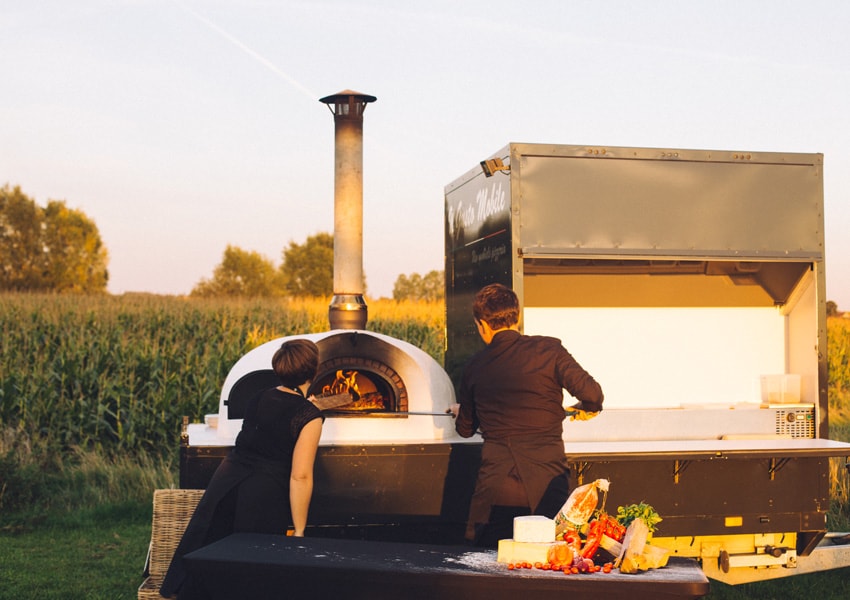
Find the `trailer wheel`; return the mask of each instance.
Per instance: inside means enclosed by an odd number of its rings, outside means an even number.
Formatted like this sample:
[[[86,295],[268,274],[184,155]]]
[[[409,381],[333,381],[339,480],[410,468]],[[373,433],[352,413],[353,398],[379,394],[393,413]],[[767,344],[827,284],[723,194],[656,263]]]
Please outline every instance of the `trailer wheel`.
[[[720,567],[723,573],[728,573],[730,566],[729,559],[729,555],[727,551],[721,550],[719,557],[719,561]]]

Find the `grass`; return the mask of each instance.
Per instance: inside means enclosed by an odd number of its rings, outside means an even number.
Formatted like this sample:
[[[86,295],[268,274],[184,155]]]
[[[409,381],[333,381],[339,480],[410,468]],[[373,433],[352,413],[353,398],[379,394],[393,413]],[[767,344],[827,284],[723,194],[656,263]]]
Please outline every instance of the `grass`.
[[[815,598],[819,600],[844,600],[850,596],[850,567],[813,574],[794,576],[779,580],[759,582],[735,586],[731,586],[712,580],[710,584],[710,593],[704,598],[711,600],[810,600]]]
[[[33,598],[44,600],[115,600],[136,598],[136,591],[143,580],[142,574],[150,538],[151,503],[137,502],[114,503],[69,513],[54,512],[51,517],[30,531],[13,533],[7,532],[0,533],[0,600],[23,600]]]
[[[78,450],[63,460],[46,463],[25,444],[17,444],[14,451],[5,451],[6,471],[0,460],[0,484],[8,495],[22,489],[30,495],[25,507],[13,512],[5,511],[0,516],[0,599],[110,599],[135,598],[142,576],[151,535],[152,489],[176,487],[175,466],[169,462],[144,456],[106,457],[98,452]],[[17,468],[8,467],[13,460]]]

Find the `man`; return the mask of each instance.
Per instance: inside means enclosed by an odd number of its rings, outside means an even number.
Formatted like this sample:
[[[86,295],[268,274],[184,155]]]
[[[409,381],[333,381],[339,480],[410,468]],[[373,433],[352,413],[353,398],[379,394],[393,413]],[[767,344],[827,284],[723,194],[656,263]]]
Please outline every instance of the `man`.
[[[481,289],[475,296],[473,314],[480,336],[487,346],[470,359],[463,372],[456,412],[456,430],[462,437],[471,437],[479,429],[484,440],[481,465],[471,503],[466,532],[466,541],[483,546],[495,546],[499,539],[511,538],[513,517],[526,514],[540,514],[553,518],[566,500],[569,489],[569,472],[563,447],[563,388],[579,401],[572,409],[579,419],[590,418],[602,410],[603,394],[600,385],[585,371],[555,337],[521,335],[519,331],[519,303],[516,294],[504,285],[492,284]]]

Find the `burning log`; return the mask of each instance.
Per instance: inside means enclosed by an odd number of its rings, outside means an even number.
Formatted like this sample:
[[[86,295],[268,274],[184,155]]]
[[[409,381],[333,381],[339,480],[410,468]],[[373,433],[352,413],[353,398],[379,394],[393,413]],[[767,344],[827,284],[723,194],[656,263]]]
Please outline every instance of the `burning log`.
[[[382,410],[386,408],[384,396],[377,388],[374,383],[369,377],[363,376],[356,370],[347,371],[337,370],[335,380],[330,384],[322,387],[322,396],[333,395],[349,395],[350,403],[336,407],[342,410]]]

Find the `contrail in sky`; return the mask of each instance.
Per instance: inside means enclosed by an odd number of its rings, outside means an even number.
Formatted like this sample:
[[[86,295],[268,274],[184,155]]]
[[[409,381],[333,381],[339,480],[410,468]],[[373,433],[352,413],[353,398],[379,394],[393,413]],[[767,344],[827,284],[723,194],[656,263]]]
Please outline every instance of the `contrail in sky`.
[[[180,7],[217,33],[233,44],[273,72],[312,100],[318,99],[318,95],[284,72],[273,63],[229,33],[218,26],[195,11],[179,2],[176,2]]]

